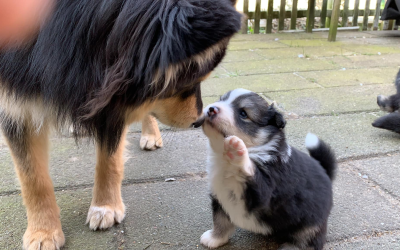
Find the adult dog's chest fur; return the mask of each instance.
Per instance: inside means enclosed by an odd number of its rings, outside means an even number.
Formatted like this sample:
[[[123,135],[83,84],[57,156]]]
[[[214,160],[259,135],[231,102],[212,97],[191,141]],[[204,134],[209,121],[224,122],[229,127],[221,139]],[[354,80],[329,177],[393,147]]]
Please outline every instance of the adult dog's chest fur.
[[[246,186],[245,179],[239,172],[237,166],[230,165],[226,159],[224,159],[222,155],[212,155],[209,160],[208,170],[210,181],[210,187],[212,195],[218,200],[224,210],[229,216],[232,223],[241,228],[251,231],[263,234],[268,234],[272,231],[267,225],[260,223],[254,214],[247,212],[244,195]]]

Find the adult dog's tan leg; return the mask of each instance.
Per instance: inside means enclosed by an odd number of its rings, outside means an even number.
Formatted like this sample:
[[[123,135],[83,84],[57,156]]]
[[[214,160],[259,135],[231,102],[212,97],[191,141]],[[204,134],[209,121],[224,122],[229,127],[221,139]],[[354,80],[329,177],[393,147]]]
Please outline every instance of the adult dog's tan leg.
[[[95,181],[91,206],[88,213],[87,219],[87,223],[89,223],[89,227],[94,230],[101,229],[105,229],[113,226],[115,222],[119,223],[125,218],[125,206],[122,200],[121,193],[121,185],[123,177],[124,167],[124,157],[123,153],[125,148],[125,140],[127,129],[125,129],[121,138],[120,143],[116,151],[110,156],[106,149],[97,144],[97,161],[95,177]]]
[[[155,150],[162,147],[163,143],[157,121],[154,117],[150,115],[146,115],[142,122],[142,132],[140,141],[140,145],[141,149],[146,150]]]
[[[61,226],[59,209],[56,202],[53,185],[48,172],[48,162],[49,156],[48,151],[49,147],[48,132],[48,125],[43,125],[39,131],[35,130],[28,122],[17,122],[10,120],[4,119],[2,126],[3,132],[6,138],[11,151],[16,170],[21,184],[23,200],[27,210],[28,226],[23,238],[23,245],[25,249],[46,250],[58,249],[64,245],[65,240]]]

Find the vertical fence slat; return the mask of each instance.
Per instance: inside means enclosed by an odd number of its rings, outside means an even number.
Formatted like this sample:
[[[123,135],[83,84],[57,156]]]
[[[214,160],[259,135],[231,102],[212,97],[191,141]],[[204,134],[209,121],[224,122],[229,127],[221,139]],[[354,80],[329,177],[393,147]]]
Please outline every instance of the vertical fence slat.
[[[247,34],[248,32],[248,6],[249,0],[244,0],[243,8],[243,12],[245,16],[244,15],[242,26],[242,34]]]
[[[323,0],[322,4],[321,15],[320,21],[321,23],[321,28],[325,28],[326,20],[327,10],[328,0]]]
[[[348,25],[348,18],[349,4],[349,0],[345,0],[344,3],[343,17],[342,22],[342,27],[347,27]]]
[[[279,17],[279,21],[278,30],[284,30],[284,21],[286,12],[285,8],[286,4],[286,0],[281,0],[280,6]]]
[[[383,26],[382,30],[388,30],[389,21],[385,20],[383,24]]]
[[[315,7],[315,0],[309,0],[308,3],[307,17],[306,26],[306,31],[307,33],[311,33],[314,26]]]
[[[332,10],[333,8],[333,0],[328,0],[327,6],[327,10]],[[330,27],[331,19],[331,17],[326,17],[326,27]]]
[[[272,33],[272,28],[273,12],[273,0],[268,0],[267,18],[267,24],[266,33]]]
[[[297,16],[297,6],[298,0],[293,0],[292,10],[291,17],[291,23],[290,28],[291,30],[295,30],[297,25],[296,26]]]
[[[379,0],[377,0],[375,11],[375,15],[374,20],[373,29],[374,31],[378,30],[379,19],[380,15],[380,11],[381,1]]]
[[[388,30],[393,30],[393,28],[394,20],[389,20],[388,25]]]
[[[336,37],[338,24],[340,12],[340,0],[335,0],[332,12],[331,21],[328,38],[328,41],[332,41],[332,42],[336,40]]]
[[[352,25],[354,26],[358,26],[358,22],[359,10],[359,0],[355,0],[354,10],[353,19]]]
[[[255,16],[254,25],[254,34],[259,34],[260,27],[261,11],[261,0],[256,0]]]
[[[368,19],[370,11],[370,0],[366,0],[366,2],[364,12],[363,23],[363,27],[362,29],[363,31],[367,30],[368,26]]]

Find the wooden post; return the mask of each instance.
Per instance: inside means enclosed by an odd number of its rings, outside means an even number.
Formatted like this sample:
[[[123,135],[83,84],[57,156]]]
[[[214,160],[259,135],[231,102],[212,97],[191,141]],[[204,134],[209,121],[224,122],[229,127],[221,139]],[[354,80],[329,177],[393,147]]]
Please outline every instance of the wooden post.
[[[373,26],[373,30],[376,31],[378,30],[379,19],[380,15],[380,10],[381,2],[382,1],[378,0],[377,1],[375,12],[374,22]]]
[[[349,0],[345,0],[344,3],[343,17],[342,22],[342,27],[347,27],[348,25],[348,18],[349,4]],[[378,1],[380,0],[376,0]]]
[[[340,12],[340,0],[335,0],[332,12],[331,21],[328,38],[329,39],[327,40],[332,42],[336,40],[336,36],[337,32],[338,23]]]
[[[352,25],[354,26],[358,26],[358,22],[359,8],[359,0],[355,0],[354,11],[353,17],[353,21]]]
[[[311,33],[313,28],[314,28],[314,24],[315,6],[315,0],[309,0],[308,5],[307,17],[306,26],[306,31],[307,33]]]
[[[370,0],[366,0],[365,11],[364,9],[363,25],[362,30],[365,31],[367,30],[368,26],[368,19],[370,11]]]
[[[266,32],[267,34],[272,33],[272,28],[273,12],[273,0],[268,0],[267,18],[267,25]]]
[[[328,0],[327,5],[327,10],[332,10],[333,8],[333,0]],[[331,17],[326,17],[326,27],[330,27],[331,21]]]
[[[393,28],[394,20],[389,20],[388,25],[388,30],[393,30]]]
[[[244,0],[243,8],[243,12],[245,16],[244,15],[242,26],[242,30],[241,28],[242,34],[247,34],[248,32],[248,4],[249,0]]]
[[[290,28],[291,30],[295,30],[297,27],[296,23],[297,21],[297,8],[298,0],[293,0],[292,10],[291,17],[291,23]]]
[[[256,0],[255,16],[254,27],[254,34],[259,34],[260,27],[261,11],[261,0]]]
[[[321,24],[321,28],[325,28],[326,20],[327,10],[328,0],[323,0],[320,19]]]
[[[281,0],[280,7],[279,15],[279,19],[278,30],[284,30],[284,21],[286,12],[285,8],[286,2],[286,0]]]

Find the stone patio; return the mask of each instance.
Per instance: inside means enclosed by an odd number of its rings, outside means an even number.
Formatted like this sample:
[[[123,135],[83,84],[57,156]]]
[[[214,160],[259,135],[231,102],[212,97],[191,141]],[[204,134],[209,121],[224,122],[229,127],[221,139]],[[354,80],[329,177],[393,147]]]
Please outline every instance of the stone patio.
[[[393,94],[395,90],[393,83],[400,66],[400,31],[379,32],[339,32],[337,42],[327,43],[327,33],[304,33],[259,35],[238,35],[231,41],[226,58],[202,86],[205,105],[211,103],[228,90],[240,87],[252,90],[277,103],[288,119],[287,136],[292,145],[305,151],[304,140],[307,132],[313,132],[332,146],[340,162],[337,179],[334,183],[334,206],[329,222],[327,249],[400,249],[400,143],[400,135],[373,128],[371,122],[385,113],[379,111],[376,101],[377,94]],[[106,231],[93,232],[84,224],[91,199],[91,188],[94,177],[95,154],[93,145],[85,143],[77,147],[72,138],[54,135],[52,139],[51,169],[66,240],[65,249],[83,250],[116,249],[156,250],[171,249],[206,249],[199,245],[199,238],[204,231],[211,228],[212,222],[205,170],[207,140],[200,130],[174,130],[161,125],[165,147],[154,152],[144,152],[139,149],[140,125],[133,125],[128,136],[131,159],[126,163],[123,196],[128,212],[123,223]],[[26,225],[26,217],[20,194],[20,189],[13,167],[10,153],[3,139],[0,139],[0,237],[0,249],[21,249],[22,238]],[[238,229],[230,243],[220,249],[276,249],[277,245],[268,238]],[[164,182],[169,177],[176,178],[175,182]]]

